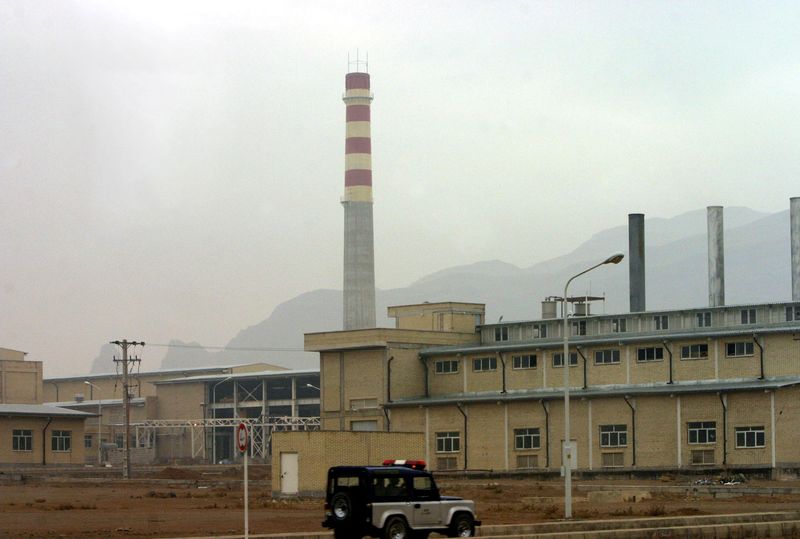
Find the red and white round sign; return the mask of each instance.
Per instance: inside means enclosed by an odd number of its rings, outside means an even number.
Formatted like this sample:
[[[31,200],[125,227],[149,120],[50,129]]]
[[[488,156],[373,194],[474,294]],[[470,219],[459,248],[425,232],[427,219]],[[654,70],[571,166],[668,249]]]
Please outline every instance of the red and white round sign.
[[[248,435],[247,426],[243,423],[239,423],[236,433],[237,433],[237,446],[239,451],[243,453],[247,451],[248,443]]]

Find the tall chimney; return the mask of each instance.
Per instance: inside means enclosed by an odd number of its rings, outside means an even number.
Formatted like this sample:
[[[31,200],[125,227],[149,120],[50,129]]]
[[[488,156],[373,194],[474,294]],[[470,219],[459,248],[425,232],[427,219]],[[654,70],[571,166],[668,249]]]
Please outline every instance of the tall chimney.
[[[792,197],[790,200],[790,208],[791,262],[792,286],[792,301],[800,301],[800,197]]]
[[[644,214],[628,214],[629,222],[629,276],[630,312],[644,312],[646,308],[645,277],[645,237]]]
[[[708,268],[709,290],[709,307],[725,306],[724,265],[724,245],[723,222],[723,206],[708,206],[707,211],[708,243]]]
[[[351,329],[374,328],[376,323],[374,260],[373,212],[371,158],[370,111],[372,96],[370,89],[370,77],[368,73],[359,71],[360,62],[356,59],[356,71],[346,74],[345,82],[346,89],[343,100],[346,106],[345,183],[345,191],[342,203],[344,210],[344,243],[343,328],[347,330]]]

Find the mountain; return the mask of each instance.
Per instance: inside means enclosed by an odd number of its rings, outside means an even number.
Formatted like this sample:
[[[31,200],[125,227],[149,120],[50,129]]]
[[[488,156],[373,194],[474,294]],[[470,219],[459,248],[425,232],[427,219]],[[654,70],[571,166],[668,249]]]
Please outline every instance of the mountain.
[[[394,322],[385,315],[387,306],[428,301],[460,301],[486,303],[487,322],[496,322],[502,315],[506,321],[532,319],[540,317],[540,301],[550,295],[562,295],[565,281],[572,275],[618,251],[627,252],[627,226],[619,226],[599,232],[568,254],[523,268],[495,260],[448,268],[423,277],[406,288],[376,291],[378,326],[392,327]],[[241,331],[226,346],[235,350],[211,352],[175,341],[162,361],[162,368],[174,368],[264,361],[292,368],[311,368],[319,366],[317,354],[302,352],[304,332],[341,330],[342,294],[340,290],[316,290],[296,297],[278,306],[267,319]],[[737,304],[788,300],[790,296],[789,216],[787,211],[769,215],[746,208],[725,208],[725,248],[726,304]],[[646,302],[648,310],[699,307],[708,304],[706,210],[700,209],[668,219],[646,219]],[[599,312],[626,312],[629,306],[627,259],[615,267],[598,268],[590,277],[576,280],[570,290],[571,294],[589,293],[607,297]]]

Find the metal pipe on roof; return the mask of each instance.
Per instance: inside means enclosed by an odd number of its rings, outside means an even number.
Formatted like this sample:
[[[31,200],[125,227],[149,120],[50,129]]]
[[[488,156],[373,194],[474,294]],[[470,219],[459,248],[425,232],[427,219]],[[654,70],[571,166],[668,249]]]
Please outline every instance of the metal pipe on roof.
[[[642,312],[646,310],[645,284],[645,237],[644,214],[638,213],[628,215],[629,247],[629,284],[630,312]]]
[[[792,301],[800,301],[800,197],[792,197],[790,200],[790,227],[791,259],[792,289]]]
[[[723,206],[707,206],[708,256],[709,306],[716,307],[725,305],[724,267],[724,243],[723,220]]]

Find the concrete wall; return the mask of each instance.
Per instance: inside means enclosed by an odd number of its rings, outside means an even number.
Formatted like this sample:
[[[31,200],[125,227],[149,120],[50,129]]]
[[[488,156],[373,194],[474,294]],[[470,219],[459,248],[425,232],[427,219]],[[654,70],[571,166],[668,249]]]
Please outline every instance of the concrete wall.
[[[42,362],[7,359],[0,361],[0,403],[7,404],[11,403],[22,404],[39,404],[43,402],[42,379]],[[11,354],[4,348],[6,357],[18,357]]]
[[[272,486],[274,496],[280,495],[281,453],[297,453],[299,469],[299,491],[301,495],[319,495],[324,493],[328,468],[341,465],[380,465],[384,459],[422,459],[424,455],[424,435],[420,433],[378,432],[279,432],[273,433],[272,472],[273,481]]]

